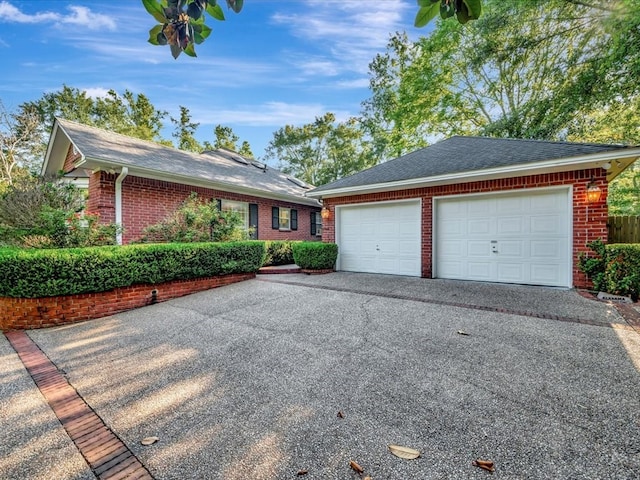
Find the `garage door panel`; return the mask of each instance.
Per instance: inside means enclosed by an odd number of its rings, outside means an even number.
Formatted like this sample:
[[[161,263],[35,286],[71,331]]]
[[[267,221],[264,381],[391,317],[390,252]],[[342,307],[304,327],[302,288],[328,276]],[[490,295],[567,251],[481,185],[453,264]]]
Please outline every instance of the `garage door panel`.
[[[571,274],[570,226],[571,222],[570,192],[568,188],[549,190],[524,190],[482,195],[474,195],[437,199],[435,203],[434,247],[435,251],[434,265],[436,277],[561,286],[570,286]],[[448,217],[447,212],[455,212],[456,218]]]
[[[421,210],[419,201],[411,202],[396,202],[385,204],[341,207],[337,210],[338,242],[339,249],[338,266],[341,270],[363,272],[419,276],[421,272]]]

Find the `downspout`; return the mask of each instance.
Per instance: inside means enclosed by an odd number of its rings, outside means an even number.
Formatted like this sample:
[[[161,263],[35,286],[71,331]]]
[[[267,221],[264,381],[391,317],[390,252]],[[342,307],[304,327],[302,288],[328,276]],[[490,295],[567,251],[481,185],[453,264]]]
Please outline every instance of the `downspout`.
[[[116,237],[118,245],[122,245],[122,183],[128,173],[128,167],[122,167],[121,173],[120,173],[115,182],[115,222],[118,228],[118,232]]]

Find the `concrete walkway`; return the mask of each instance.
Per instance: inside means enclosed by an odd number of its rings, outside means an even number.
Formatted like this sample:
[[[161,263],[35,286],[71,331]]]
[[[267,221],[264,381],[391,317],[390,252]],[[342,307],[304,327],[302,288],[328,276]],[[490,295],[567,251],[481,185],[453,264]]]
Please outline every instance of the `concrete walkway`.
[[[570,290],[478,284],[375,275],[336,273],[320,276],[277,274],[177,299],[100,320],[28,333],[83,399],[156,479],[356,479],[369,475],[374,479],[485,479],[488,474],[471,464],[478,457],[495,461],[495,479],[640,478],[640,381],[640,338],[612,306],[586,298]],[[94,478],[4,337],[0,337],[0,404],[0,430],[10,434],[1,442],[0,478]],[[407,462],[388,453],[388,444],[400,444],[420,450],[421,458]],[[152,446],[141,446],[140,439],[155,434],[160,440]],[[365,469],[361,477],[348,466],[352,459]]]

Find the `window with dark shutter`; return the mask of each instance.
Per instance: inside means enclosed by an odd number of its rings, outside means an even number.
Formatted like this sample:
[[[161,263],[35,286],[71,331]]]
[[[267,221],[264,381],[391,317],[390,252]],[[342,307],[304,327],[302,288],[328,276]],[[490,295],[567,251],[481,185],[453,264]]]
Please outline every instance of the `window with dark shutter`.
[[[249,206],[249,226],[252,230],[251,237],[253,239],[258,239],[258,204],[251,203]]]
[[[290,220],[291,218],[290,226],[291,230],[297,230],[298,228],[297,210],[295,209],[291,209],[290,214]]]
[[[279,229],[279,208],[277,207],[272,207],[272,229]]]
[[[222,211],[222,200],[220,199],[216,199],[216,203],[218,211]]]
[[[316,212],[310,212],[310,223],[311,227],[310,234],[313,236],[317,235],[316,234]]]

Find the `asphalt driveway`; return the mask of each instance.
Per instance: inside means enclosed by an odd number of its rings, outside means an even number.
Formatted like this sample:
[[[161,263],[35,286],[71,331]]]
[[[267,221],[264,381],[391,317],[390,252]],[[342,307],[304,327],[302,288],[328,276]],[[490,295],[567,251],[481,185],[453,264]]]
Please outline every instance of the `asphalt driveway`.
[[[591,300],[567,290],[478,284],[359,274],[336,273],[322,276],[276,275],[219,288],[95,321],[28,332],[90,406],[158,479],[357,479],[369,475],[375,480],[487,478],[490,474],[471,465],[477,457],[495,461],[494,479],[640,479],[640,338],[609,305]],[[0,478],[93,478],[51,414],[4,337],[0,337],[0,431],[11,433],[0,440]],[[387,452],[389,443],[419,449],[421,458],[403,461]],[[160,438],[155,445],[143,447],[139,440],[152,435]],[[360,477],[348,465],[354,459],[366,472]]]

